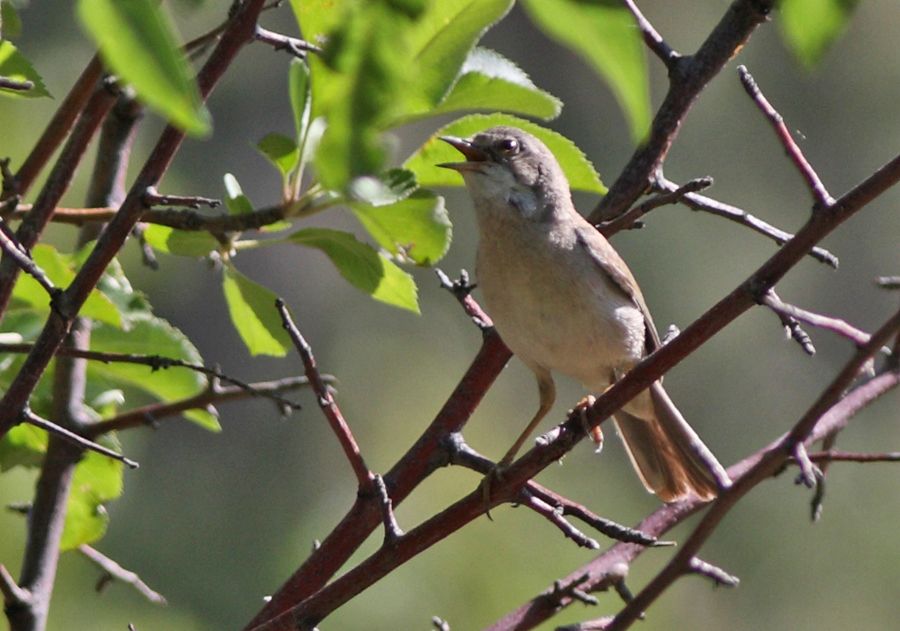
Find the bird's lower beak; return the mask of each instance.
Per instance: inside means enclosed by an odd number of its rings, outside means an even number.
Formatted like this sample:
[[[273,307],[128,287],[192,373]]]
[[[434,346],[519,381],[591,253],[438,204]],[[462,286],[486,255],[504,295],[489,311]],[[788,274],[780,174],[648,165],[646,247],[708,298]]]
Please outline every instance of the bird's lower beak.
[[[435,166],[460,171],[469,171],[479,169],[479,163],[486,161],[488,157],[484,151],[476,146],[469,140],[453,136],[441,136],[440,140],[446,142],[456,149],[465,156],[466,162],[441,163]]]

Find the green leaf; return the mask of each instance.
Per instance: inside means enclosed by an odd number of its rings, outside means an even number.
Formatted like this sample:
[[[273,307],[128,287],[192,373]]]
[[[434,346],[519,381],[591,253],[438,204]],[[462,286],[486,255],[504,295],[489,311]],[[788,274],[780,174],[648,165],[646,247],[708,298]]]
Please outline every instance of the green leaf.
[[[175,401],[196,395],[206,387],[206,378],[195,371],[185,368],[173,368],[154,370],[147,366],[114,362],[108,363],[88,362],[89,401],[108,389],[122,388],[128,395],[138,392],[160,401]],[[91,337],[91,350],[159,356],[178,359],[197,364],[203,363],[197,350],[185,335],[162,318],[151,316],[134,316],[130,331],[121,331],[105,325],[95,325]],[[197,409],[184,413],[185,417],[212,431],[220,430],[216,416],[207,411]]]
[[[21,19],[16,9],[9,0],[4,1],[0,1],[0,25],[2,25],[2,34],[5,39],[11,39],[18,38],[22,32],[22,24]]]
[[[505,16],[512,6],[514,0],[443,0],[439,2],[432,2],[411,31],[409,44],[411,56],[407,64],[415,68],[418,76],[415,86],[416,93],[422,98],[427,106],[437,105],[449,91],[471,50],[489,28]]]
[[[332,31],[339,23],[346,10],[347,5],[356,0],[290,0],[290,4],[304,38],[312,43],[322,44],[326,35]]]
[[[643,141],[648,132],[651,118],[648,75],[642,39],[632,14],[622,4],[599,0],[524,0],[523,5],[532,21],[546,33],[584,58],[606,80],[628,119],[632,138],[637,142]]]
[[[251,213],[253,210],[253,206],[249,199],[244,195],[241,187],[235,176],[230,173],[226,173],[223,177],[224,184],[226,191],[225,203],[231,215],[237,215]]]
[[[369,176],[364,176],[357,178],[350,184],[349,191],[352,200],[363,202],[376,206],[390,204],[404,199],[414,192],[418,186],[414,175],[411,171],[404,169],[390,169],[379,177]]]
[[[284,135],[276,133],[270,133],[263,137],[258,143],[257,148],[263,156],[267,158],[279,171],[284,179],[298,164],[300,156],[299,148],[294,140]]]
[[[605,194],[606,189],[601,182],[592,164],[574,143],[560,134],[520,118],[503,114],[480,115],[476,114],[461,118],[439,130],[402,165],[415,173],[420,185],[428,187],[445,186],[462,186],[462,179],[458,174],[450,170],[437,167],[438,163],[459,161],[460,155],[456,150],[437,138],[442,135],[449,135],[467,137],[491,127],[502,125],[518,127],[532,134],[544,142],[555,155],[568,179],[571,189],[601,194]]]
[[[149,245],[158,251],[175,255],[194,257],[206,257],[210,252],[218,249],[220,245],[217,239],[207,232],[203,231],[190,231],[180,230],[166,226],[151,224],[144,230],[144,238]]]
[[[846,28],[853,12],[858,4],[858,0],[782,0],[779,6],[781,17],[780,23],[782,35],[799,61],[809,70],[818,64],[828,49]]]
[[[224,268],[223,283],[223,290],[233,324],[251,355],[270,355],[280,357],[285,356],[292,343],[283,327],[275,305],[276,296],[272,291],[248,278],[239,272],[231,265]]]
[[[326,116],[327,125],[316,152],[315,165],[319,181],[327,188],[341,192],[355,176],[375,174],[381,171],[387,157],[387,150],[380,132],[385,122],[404,109],[404,101],[415,78],[410,68],[405,44],[409,20],[383,0],[351,6],[341,23],[340,29],[332,34],[323,54],[310,59],[312,78],[313,116]]]
[[[36,264],[43,270],[54,285],[59,288],[64,288],[70,284],[75,277],[76,266],[72,255],[62,254],[48,244],[37,244],[32,251],[32,257]],[[42,313],[50,313],[50,298],[46,290],[30,276],[21,274],[12,294],[14,308],[26,307]],[[117,327],[122,327],[122,318],[116,307],[110,299],[95,288],[90,294],[79,313],[83,316],[107,323]]]
[[[29,468],[41,466],[47,446],[47,433],[27,423],[23,423],[12,427],[0,441],[0,471],[5,472],[17,466]]]
[[[444,199],[428,191],[420,190],[408,198],[388,205],[376,206],[358,202],[350,202],[350,208],[372,237],[384,248],[393,254],[404,254],[420,265],[432,265],[442,258],[449,248],[452,232],[452,227],[444,205]]]
[[[326,254],[344,278],[357,288],[369,294],[375,299],[400,308],[419,313],[416,286],[412,278],[391,261],[368,245],[357,240],[354,235],[336,230],[320,228],[309,228],[294,233],[288,239],[294,243],[319,249]]]
[[[484,48],[474,48],[463,67],[459,78],[448,95],[435,107],[415,118],[463,110],[502,110],[524,114],[547,120],[558,117],[562,107],[561,101],[552,95],[536,87],[524,71],[500,54]]]
[[[104,503],[119,497],[123,489],[123,475],[124,467],[122,463],[89,450],[76,466],[69,495],[65,524],[60,544],[62,550],[71,550],[82,544],[93,543],[105,534],[109,519]],[[116,439],[104,435],[98,442],[120,453],[121,447]]]
[[[202,102],[190,68],[178,45],[173,26],[156,0],[78,0],[78,15],[84,27],[98,45],[104,63],[134,88],[140,99],[172,123],[193,135],[208,135],[211,130],[210,116]]]
[[[20,54],[14,45],[8,41],[0,41],[0,75],[8,79],[21,82],[30,81],[35,85],[29,90],[0,89],[0,94],[7,96],[16,96],[28,98],[51,96],[46,87],[41,77],[26,58]]]

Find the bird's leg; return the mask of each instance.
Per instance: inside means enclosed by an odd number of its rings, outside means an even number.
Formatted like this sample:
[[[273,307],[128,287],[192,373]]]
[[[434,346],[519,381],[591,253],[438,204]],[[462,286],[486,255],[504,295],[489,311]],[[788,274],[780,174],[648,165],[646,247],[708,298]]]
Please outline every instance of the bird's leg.
[[[600,426],[590,427],[588,420],[587,413],[590,407],[596,402],[596,398],[592,395],[587,395],[578,402],[574,408],[570,411],[570,415],[577,413],[586,435],[589,436],[596,446],[594,452],[599,454],[602,450],[604,442],[604,437]]]
[[[490,489],[492,480],[500,478],[504,469],[509,466],[522,446],[529,436],[552,407],[556,397],[555,384],[549,371],[543,370],[538,371],[533,369],[537,379],[540,401],[538,410],[525,429],[503,457],[485,477],[482,482],[482,491],[486,509],[490,508]],[[486,513],[490,519],[489,509]]]

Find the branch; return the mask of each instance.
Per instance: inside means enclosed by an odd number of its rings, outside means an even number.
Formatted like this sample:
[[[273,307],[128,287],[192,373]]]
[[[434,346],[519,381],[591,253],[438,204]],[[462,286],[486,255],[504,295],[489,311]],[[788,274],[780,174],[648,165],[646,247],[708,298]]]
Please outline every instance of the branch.
[[[638,147],[618,178],[590,215],[589,220],[595,224],[614,218],[623,212],[641,196],[652,182],[652,177],[661,166],[682,124],[700,92],[744,46],[757,26],[765,22],[776,0],[735,0],[712,32],[694,55],[677,58],[669,67],[669,89],[652,122],[647,140]]]
[[[22,421],[46,431],[80,448],[90,450],[117,461],[121,462],[130,468],[135,469],[139,467],[138,463],[118,453],[99,444],[85,438],[74,432],[41,417],[26,409],[22,414]]]
[[[646,45],[663,63],[667,69],[672,70],[677,62],[682,56],[672,49],[641,12],[633,0],[623,0],[623,4],[633,15]]]
[[[41,269],[29,255],[26,249],[21,246],[1,218],[0,220],[0,248],[5,256],[11,258],[20,269],[32,277],[41,285],[52,299],[60,290],[56,288],[45,272]]]
[[[692,557],[688,564],[688,572],[700,575],[712,580],[716,586],[733,587],[737,587],[740,583],[740,579],[736,576],[729,574],[719,567],[702,560],[697,557]]]
[[[475,289],[476,285],[470,282],[467,270],[461,270],[459,279],[453,281],[440,269],[435,270],[441,288],[450,292],[458,301],[466,313],[477,327],[484,332],[493,327],[493,323],[488,315],[471,296],[471,292]]]
[[[791,240],[794,236],[758,218],[742,209],[696,193],[688,193],[681,198],[680,202],[692,210],[706,212],[730,220],[748,228],[772,240],[780,246]],[[814,245],[807,254],[819,261],[837,269],[839,264],[838,258],[824,248]],[[654,178],[652,186],[654,190],[671,192],[678,189],[678,185],[659,174]]]
[[[291,377],[272,381],[256,382],[239,386],[220,387],[217,379],[210,380],[209,387],[196,395],[172,402],[156,403],[122,413],[109,419],[85,427],[83,433],[92,438],[114,431],[119,431],[148,425],[152,426],[166,418],[177,416],[190,409],[206,409],[212,404],[260,396],[278,401],[283,400],[276,394],[309,385],[306,377]],[[325,375],[329,381],[334,378]]]
[[[277,51],[285,50],[295,57],[301,59],[305,59],[308,52],[321,53],[321,48],[304,40],[288,36],[271,31],[257,25],[255,39],[271,46]]]
[[[28,358],[0,401],[0,436],[5,435],[16,419],[62,341],[73,319],[92,291],[144,212],[143,195],[150,188],[156,186],[167,170],[184,137],[182,130],[169,126],[164,130],[116,215],[107,225],[90,254],[70,285],[60,296],[57,312],[51,313]],[[239,4],[216,48],[198,75],[197,81],[202,100],[206,100],[215,85],[241,49],[253,36],[256,22],[264,0],[248,0]]]
[[[830,206],[834,201],[833,197],[829,194],[825,186],[796,143],[784,122],[783,118],[764,96],[755,80],[744,65],[740,65],[738,69],[741,82],[745,90],[773,127],[778,138],[787,154],[806,182],[814,200],[814,209]]]
[[[373,482],[373,475],[365,464],[358,445],[335,400],[331,391],[325,383],[319,371],[311,348],[296,326],[283,300],[279,298],[275,304],[283,324],[304,364],[306,376],[318,399],[318,403],[337,438],[356,476],[359,491],[370,488]]]
[[[666,191],[648,199],[640,204],[633,207],[618,217],[594,226],[605,235],[612,234],[620,230],[640,226],[639,219],[652,210],[661,206],[669,204],[675,204],[683,200],[686,195],[708,188],[713,184],[713,179],[709,176],[692,180],[670,191]]]
[[[162,595],[152,589],[134,572],[126,569],[94,548],[86,544],[78,545],[78,551],[101,569],[104,573],[98,581],[96,587],[97,592],[102,591],[110,580],[116,580],[130,585],[141,595],[151,603],[161,605],[166,605],[167,601]]]
[[[28,80],[22,81],[15,80],[4,76],[0,76],[0,89],[6,89],[25,92],[33,89],[35,85],[32,81]]]
[[[10,610],[27,604],[31,598],[30,592],[26,589],[21,588],[3,564],[0,564],[0,593],[3,593],[5,609]]]

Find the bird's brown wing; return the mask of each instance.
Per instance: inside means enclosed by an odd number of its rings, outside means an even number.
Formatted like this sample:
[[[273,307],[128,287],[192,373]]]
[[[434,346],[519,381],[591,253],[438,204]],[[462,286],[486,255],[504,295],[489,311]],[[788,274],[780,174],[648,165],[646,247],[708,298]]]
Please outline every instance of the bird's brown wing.
[[[660,339],[648,308],[636,280],[623,260],[604,236],[597,231],[590,223],[585,220],[576,227],[577,243],[590,255],[599,267],[627,297],[631,299],[644,316],[646,331],[645,347],[648,354],[660,347]]]

